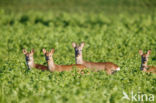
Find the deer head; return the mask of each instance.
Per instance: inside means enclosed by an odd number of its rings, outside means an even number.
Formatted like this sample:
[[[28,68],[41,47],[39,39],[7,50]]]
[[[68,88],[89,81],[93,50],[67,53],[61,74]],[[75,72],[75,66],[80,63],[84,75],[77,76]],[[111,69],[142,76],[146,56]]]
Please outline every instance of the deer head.
[[[53,49],[52,48],[50,52],[49,50],[49,52],[44,49],[43,50],[42,49],[43,53],[45,56],[46,61],[52,60],[52,57],[55,50]]]
[[[82,50],[85,44],[83,41],[80,45],[79,45],[74,42],[72,44],[73,49],[74,47],[75,53],[76,58],[77,57],[82,56]]]
[[[143,53],[143,51],[141,50],[139,50],[139,54],[141,55],[141,68],[142,70],[147,67],[148,58],[151,52],[151,50],[148,50],[147,53]]]
[[[28,53],[26,49],[23,49],[23,53],[25,56],[27,62],[33,61],[34,49],[33,49],[29,52]]]

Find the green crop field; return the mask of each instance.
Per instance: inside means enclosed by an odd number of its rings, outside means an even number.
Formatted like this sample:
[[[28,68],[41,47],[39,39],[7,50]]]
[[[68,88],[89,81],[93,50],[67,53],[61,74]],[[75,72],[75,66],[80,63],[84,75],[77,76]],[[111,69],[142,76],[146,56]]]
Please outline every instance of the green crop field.
[[[97,0],[93,1],[85,0],[39,0],[41,1],[33,0],[16,0],[12,1],[8,0],[0,1],[0,103],[139,103],[156,103],[156,74],[150,74],[140,71],[141,57],[138,52],[141,48],[145,52],[150,49],[152,50],[150,55],[148,65],[156,66],[156,0]],[[43,47],[50,51],[51,48],[55,48],[55,52],[53,57],[56,64],[66,65],[75,64],[75,58],[74,50],[72,47],[72,42],[76,42],[78,43],[85,42],[85,45],[83,49],[83,57],[85,61],[100,62],[112,62],[120,66],[121,70],[112,75],[107,75],[105,71],[92,72],[88,69],[90,73],[80,74],[75,71],[75,70],[67,72],[55,72],[43,71],[35,69],[28,70],[25,61],[25,57],[22,51],[23,47],[30,51],[33,47],[35,51],[34,57],[35,63],[47,65],[46,64],[45,58],[42,52]],[[129,100],[123,98],[125,92],[128,96]]]

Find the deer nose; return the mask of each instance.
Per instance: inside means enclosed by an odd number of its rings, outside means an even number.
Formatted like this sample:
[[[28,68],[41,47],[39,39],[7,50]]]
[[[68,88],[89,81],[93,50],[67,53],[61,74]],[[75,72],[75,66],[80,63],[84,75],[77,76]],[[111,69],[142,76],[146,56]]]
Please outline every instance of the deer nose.
[[[77,57],[80,53],[77,49],[76,52]]]
[[[29,61],[30,60],[29,57],[26,57],[26,61]]]
[[[49,59],[49,57],[46,57],[47,62]]]
[[[144,57],[143,61],[147,61],[146,57],[145,59]]]

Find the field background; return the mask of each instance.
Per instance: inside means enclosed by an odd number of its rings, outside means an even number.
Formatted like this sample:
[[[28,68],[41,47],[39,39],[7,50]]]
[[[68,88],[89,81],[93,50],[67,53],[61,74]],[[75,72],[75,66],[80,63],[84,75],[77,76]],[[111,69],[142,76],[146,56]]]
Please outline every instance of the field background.
[[[132,91],[135,93],[148,94],[146,95],[153,94],[156,102],[156,76],[152,74],[148,74],[144,73],[139,70],[141,61],[141,58],[138,52],[140,48],[146,52],[148,49],[152,49],[148,64],[151,65],[156,65],[156,0],[75,0],[9,0],[0,0],[0,103],[130,103],[133,101],[122,99],[123,94],[122,93],[124,90],[130,96]],[[98,62],[103,62],[108,61],[113,62],[119,65],[122,71],[110,76],[103,71],[82,75],[79,74],[74,71],[58,73],[57,72],[51,73],[47,71],[42,71],[34,69],[28,71],[25,62],[25,58],[22,52],[23,47],[30,50],[34,47],[35,51],[34,59],[36,63],[42,64],[46,64],[42,51],[42,47],[48,50],[55,47],[54,60],[56,64],[75,64],[74,51],[71,44],[73,41],[79,43],[84,40],[85,46],[83,50],[83,56],[84,60]]]

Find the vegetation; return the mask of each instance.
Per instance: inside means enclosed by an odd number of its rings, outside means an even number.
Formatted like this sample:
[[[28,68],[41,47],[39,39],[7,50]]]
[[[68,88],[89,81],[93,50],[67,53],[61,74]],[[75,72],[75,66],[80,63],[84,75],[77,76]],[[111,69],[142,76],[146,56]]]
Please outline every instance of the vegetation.
[[[141,94],[154,95],[156,100],[156,75],[152,74],[148,74],[140,71],[141,57],[138,52],[141,49],[145,51],[151,49],[152,51],[150,55],[148,65],[156,65],[156,35],[155,37],[156,29],[156,13],[154,12],[155,8],[155,1],[148,2],[149,0],[138,1],[134,0],[127,0],[127,3],[123,0],[115,1],[117,0],[97,0],[94,2],[89,2],[89,0],[83,0],[77,1],[71,0],[71,2],[59,0],[45,1],[42,0],[36,3],[36,0],[28,1],[23,0],[20,2],[14,0],[14,2],[0,1],[0,103],[43,103],[76,103],[128,103],[133,102],[132,100],[122,99],[124,90],[130,97],[132,91],[136,94]],[[84,40],[85,44],[83,51],[83,57],[85,61],[102,62],[109,61],[119,65],[122,70],[112,75],[107,75],[104,71],[87,73],[82,75],[73,70],[73,71],[60,73],[56,72],[52,73],[48,71],[41,71],[36,69],[28,70],[25,64],[25,58],[22,52],[23,47],[30,50],[34,47],[35,51],[34,59],[36,63],[42,64],[46,65],[45,59],[42,52],[42,48],[50,49],[55,47],[54,60],[56,64],[75,64],[74,51],[72,44],[73,41],[79,43]]]

